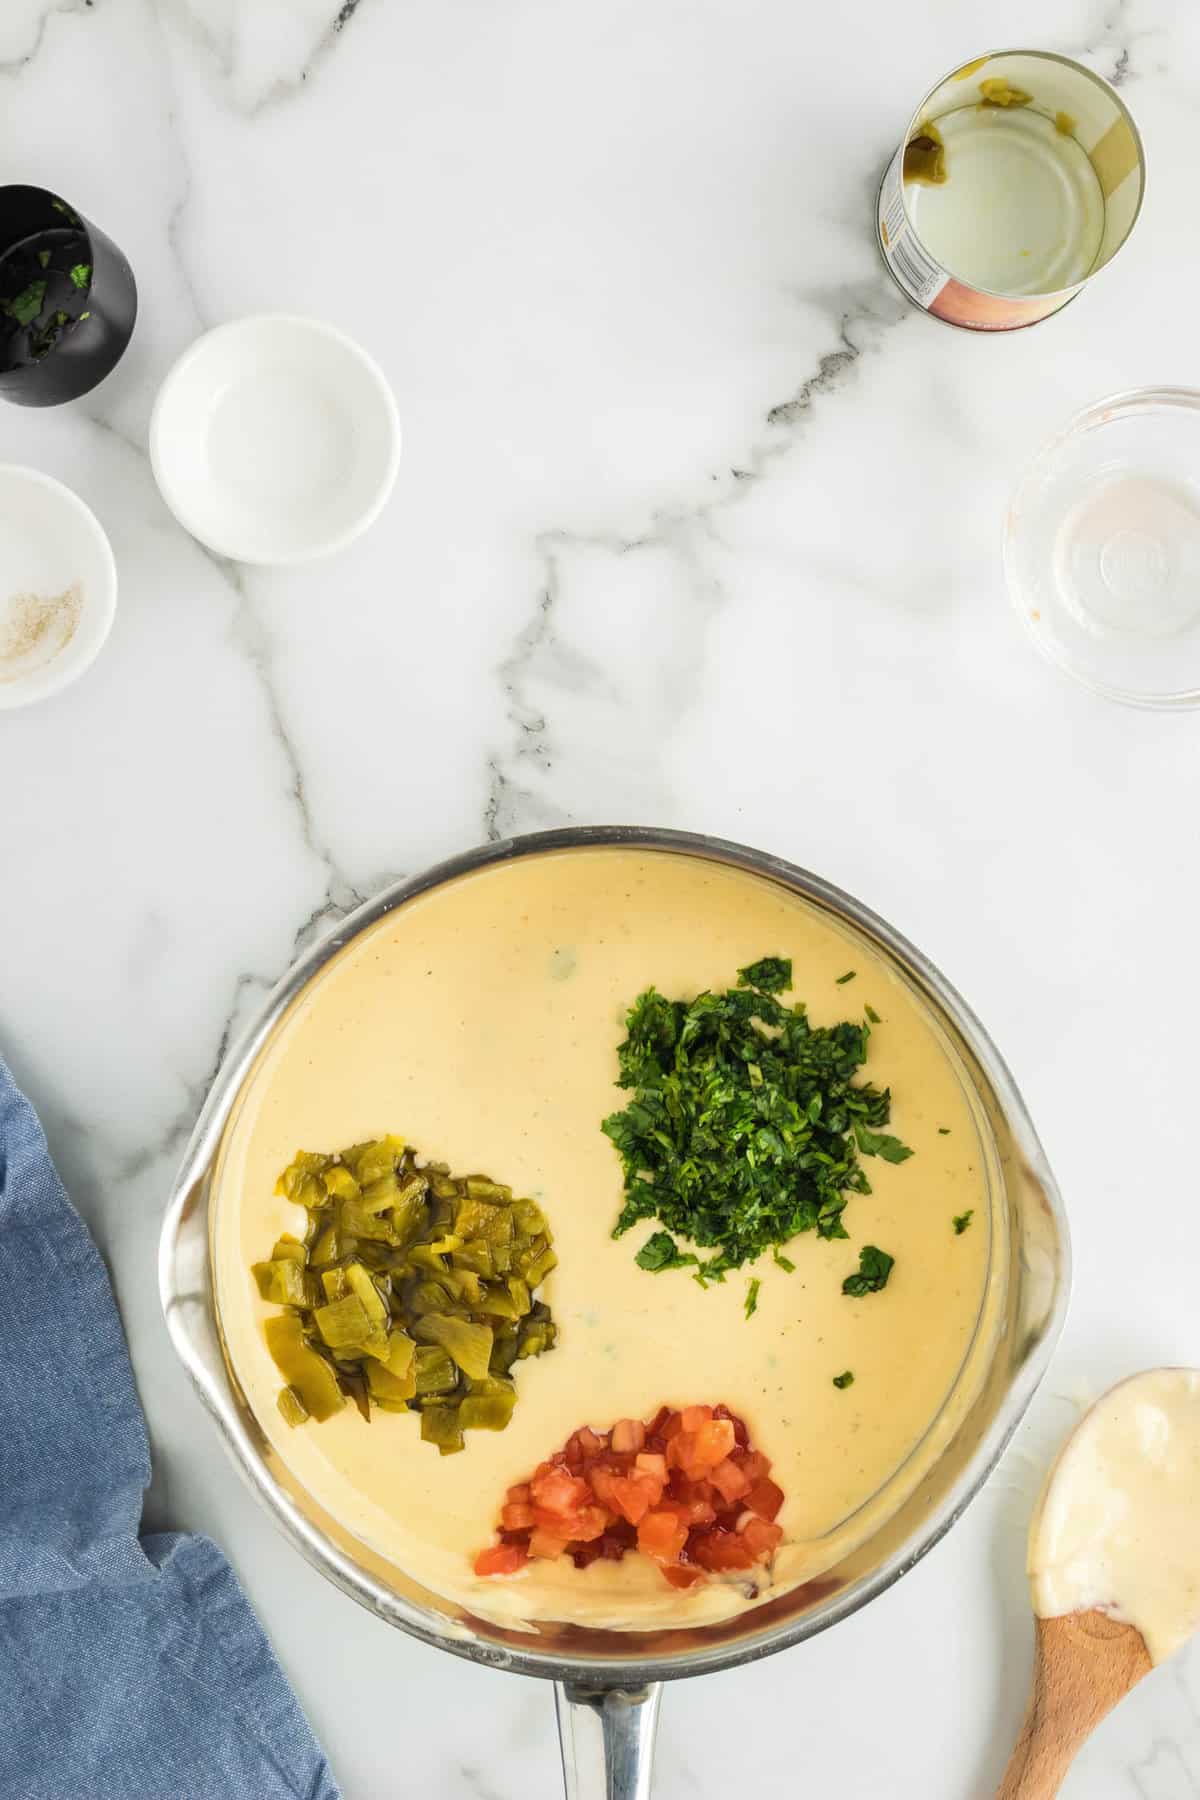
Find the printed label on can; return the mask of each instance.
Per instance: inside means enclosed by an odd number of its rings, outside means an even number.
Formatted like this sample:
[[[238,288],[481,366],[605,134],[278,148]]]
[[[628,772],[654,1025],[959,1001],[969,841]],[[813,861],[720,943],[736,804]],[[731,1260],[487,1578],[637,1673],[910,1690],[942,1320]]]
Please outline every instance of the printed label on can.
[[[963,283],[933,259],[916,234],[905,210],[903,191],[903,145],[889,166],[880,188],[877,212],[877,228],[880,247],[893,278],[911,301],[934,316],[967,329],[998,331],[1016,329],[1036,322],[1059,310],[1079,289],[1080,284],[1051,295],[1009,297],[983,292]]]
[[[881,249],[896,281],[915,304],[927,310],[952,278],[928,255],[914,233],[905,212],[903,193],[903,146],[890,163],[881,186],[878,205],[878,226]]]

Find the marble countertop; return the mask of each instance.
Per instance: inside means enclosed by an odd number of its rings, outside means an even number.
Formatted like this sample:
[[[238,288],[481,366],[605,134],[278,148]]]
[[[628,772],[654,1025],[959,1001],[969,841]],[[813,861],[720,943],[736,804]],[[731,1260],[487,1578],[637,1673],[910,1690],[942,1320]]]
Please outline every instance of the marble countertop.
[[[56,187],[110,233],[135,264],[143,308],[130,354],[91,397],[55,412],[0,408],[0,458],[35,464],[73,485],[106,524],[120,567],[119,618],[105,655],[75,688],[42,706],[0,716],[0,1045],[42,1113],[59,1166],[111,1262],[154,1442],[151,1521],[209,1531],[231,1554],[352,1800],[426,1791],[446,1800],[556,1794],[558,1777],[550,1692],[438,1656],[361,1613],[298,1560],[243,1491],[167,1345],[154,1283],[158,1223],[181,1147],[229,1038],[311,935],[384,882],[479,841],[564,822],[651,822],[718,833],[778,851],[856,892],[931,953],[986,1020],[1021,1082],[1064,1190],[1076,1237],[1076,1295],[1065,1339],[1021,1442],[948,1540],[898,1586],[836,1631],[754,1668],[672,1687],[663,1710],[659,1800],[790,1790],[860,1800],[962,1800],[991,1790],[1017,1727],[1032,1651],[1022,1569],[1024,1527],[1042,1466],[1080,1399],[1140,1365],[1198,1361],[1193,1065],[1197,1006],[1197,721],[1119,709],[1071,685],[1034,656],[1007,605],[998,549],[1005,498],[1029,453],[1085,402],[1143,383],[1200,383],[1194,176],[1200,12],[1165,0],[1012,0],[1001,22],[981,0],[814,10],[777,0],[441,0],[7,0],[0,16],[3,175]],[[1004,339],[959,334],[906,308],[880,267],[873,238],[873,189],[920,92],[997,36],[1068,52],[1119,81],[1148,140],[1148,202],[1128,250],[1058,319]],[[333,561],[276,573],[215,562],[174,523],[158,497],[144,452],[150,403],[167,365],[200,329],[249,310],[320,314],[355,333],[387,369],[405,422],[405,454],[395,498],[368,537]],[[1148,1680],[1087,1747],[1064,1791],[1069,1800],[1182,1800],[1200,1793],[1200,1659],[1187,1652]]]

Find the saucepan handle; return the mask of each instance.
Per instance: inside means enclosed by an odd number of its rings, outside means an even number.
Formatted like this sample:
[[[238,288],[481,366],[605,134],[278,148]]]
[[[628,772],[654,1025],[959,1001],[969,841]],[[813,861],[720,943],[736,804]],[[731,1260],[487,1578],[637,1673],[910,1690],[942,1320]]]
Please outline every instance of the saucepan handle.
[[[657,1682],[636,1690],[598,1689],[567,1682],[555,1684],[557,1714],[567,1800],[650,1800],[652,1764],[662,1685]]]

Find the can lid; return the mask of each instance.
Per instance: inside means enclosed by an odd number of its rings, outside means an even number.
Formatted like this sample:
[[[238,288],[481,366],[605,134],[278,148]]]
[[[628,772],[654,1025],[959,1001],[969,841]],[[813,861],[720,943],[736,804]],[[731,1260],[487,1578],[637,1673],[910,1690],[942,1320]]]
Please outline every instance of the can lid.
[[[1162,708],[1200,706],[1200,391],[1172,387],[1124,394],[1091,406],[1039,452],[1020,481],[1007,516],[1004,551],[1006,576],[1013,605],[1044,654],[1094,691],[1131,704]]]

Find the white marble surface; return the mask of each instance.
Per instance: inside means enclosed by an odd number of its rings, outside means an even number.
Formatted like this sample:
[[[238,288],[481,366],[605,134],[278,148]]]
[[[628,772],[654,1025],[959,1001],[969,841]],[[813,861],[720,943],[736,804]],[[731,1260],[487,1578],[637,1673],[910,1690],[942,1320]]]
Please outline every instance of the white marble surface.
[[[720,832],[793,857],[859,893],[931,952],[991,1026],[1025,1089],[1072,1210],[1078,1262],[1074,1314],[1025,1441],[946,1543],[896,1589],[837,1631],[767,1663],[668,1692],[657,1793],[664,1800],[753,1792],[947,1800],[988,1793],[1018,1722],[1030,1653],[1021,1540],[1041,1461],[1081,1393],[1155,1361],[1199,1362],[1195,1169],[1197,720],[1125,712],[1077,690],[1035,659],[1007,609],[997,549],[1005,495],[1032,448],[1087,400],[1146,382],[1200,383],[1195,183],[1200,13],[1186,0],[1011,0],[1002,20],[979,0],[815,9],[778,0],[347,0],[5,0],[0,15],[2,176],[56,186],[117,238],[137,268],[143,308],[132,352],[97,393],[56,413],[0,410],[0,457],[37,464],[76,487],[109,528],[121,570],[120,612],[110,647],[78,687],[40,708],[0,716],[0,1044],[41,1110],[64,1174],[111,1260],[155,1445],[151,1520],[209,1530],[232,1555],[352,1800],[422,1792],[456,1800],[554,1795],[558,1778],[549,1692],[440,1657],[377,1624],[307,1571],[243,1494],[168,1349],[154,1291],[155,1236],[175,1162],[224,1043],[313,929],[387,879],[487,837],[564,821],[648,821]],[[1150,190],[1134,242],[1060,319],[1003,340],[960,335],[905,309],[880,268],[872,237],[873,186],[923,86],[997,37],[1065,50],[1120,78],[1149,144]],[[165,513],[144,456],[148,406],[170,359],[206,324],[280,305],[326,317],[356,333],[388,370],[405,420],[406,452],[395,500],[367,539],[332,562],[278,574],[216,564]],[[1066,1786],[1068,1800],[1181,1800],[1200,1793],[1200,1660],[1187,1653],[1148,1682],[1095,1737]]]

